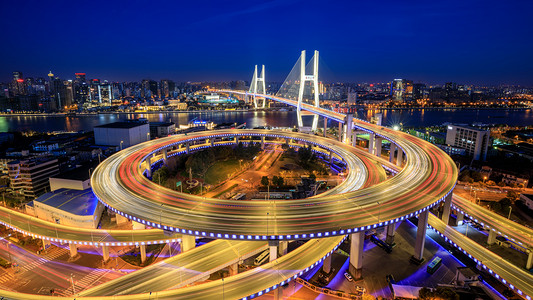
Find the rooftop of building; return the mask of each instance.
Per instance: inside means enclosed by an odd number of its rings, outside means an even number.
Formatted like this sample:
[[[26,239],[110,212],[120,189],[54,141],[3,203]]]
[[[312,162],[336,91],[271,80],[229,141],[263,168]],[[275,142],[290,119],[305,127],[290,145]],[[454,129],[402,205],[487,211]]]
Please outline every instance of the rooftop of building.
[[[89,179],[89,171],[90,171],[94,170],[97,165],[96,163],[91,163],[93,164],[86,164],[68,171],[59,174],[52,177],[53,178],[65,179],[74,180],[79,180],[84,181]]]
[[[176,124],[173,122],[151,122],[148,124],[152,127],[153,126],[171,126]]]
[[[64,188],[52,192],[48,192],[33,201],[40,203],[65,211],[69,213],[81,216],[86,216],[94,214],[98,203],[97,199],[90,188],[85,190],[78,190],[64,189]]]
[[[483,128],[471,126],[469,125],[459,125],[451,124],[448,126],[452,126],[454,127],[466,129],[470,130],[477,131],[489,132],[489,130]]]
[[[140,121],[120,121],[122,122],[117,122],[101,125],[93,127],[96,128],[105,128],[124,129],[129,129],[144,125],[147,123]]]

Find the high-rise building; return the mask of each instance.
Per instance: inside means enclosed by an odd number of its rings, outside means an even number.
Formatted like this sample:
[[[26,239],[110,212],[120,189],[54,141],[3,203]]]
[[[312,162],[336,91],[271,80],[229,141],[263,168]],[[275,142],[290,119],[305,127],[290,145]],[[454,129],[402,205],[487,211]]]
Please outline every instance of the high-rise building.
[[[45,158],[32,158],[32,159],[8,162],[8,172],[10,179],[12,189],[28,198],[32,199],[46,192],[49,188],[49,178],[55,175],[59,174],[59,167],[57,159]]]
[[[14,71],[13,73],[13,77],[11,85],[11,91],[13,96],[26,94],[25,87],[25,85],[23,77],[22,72],[18,71]]]
[[[490,131],[478,128],[467,126],[448,125],[447,129],[446,142],[448,146],[458,147],[466,150],[466,154],[473,157],[474,160],[486,160],[488,150],[490,142]]]
[[[413,100],[417,100],[427,98],[428,94],[427,92],[426,85],[422,83],[415,83],[417,84],[413,84],[413,89],[412,96]]]

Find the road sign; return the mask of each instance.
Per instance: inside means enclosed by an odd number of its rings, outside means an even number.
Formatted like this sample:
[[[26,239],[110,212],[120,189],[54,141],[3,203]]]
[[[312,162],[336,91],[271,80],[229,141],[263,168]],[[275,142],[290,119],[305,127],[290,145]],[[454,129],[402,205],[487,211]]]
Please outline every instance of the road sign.
[[[176,187],[178,187],[182,185],[182,181],[178,181],[177,183],[176,181]]]

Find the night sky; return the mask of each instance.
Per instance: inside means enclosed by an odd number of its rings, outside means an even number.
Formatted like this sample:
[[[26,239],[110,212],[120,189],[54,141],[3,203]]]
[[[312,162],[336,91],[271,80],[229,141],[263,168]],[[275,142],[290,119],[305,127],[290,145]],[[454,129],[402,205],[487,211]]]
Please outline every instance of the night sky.
[[[322,81],[385,82],[397,77],[438,84],[448,81],[469,84],[520,84],[533,86],[533,1],[416,1],[292,1],[288,0],[264,2],[254,1],[69,1],[1,1],[0,81],[10,81],[13,71],[22,71],[25,77],[45,77],[49,70],[65,79],[72,79],[75,72],[87,72],[87,77],[121,81],[168,78],[175,81],[251,80],[254,64],[266,64],[268,80],[281,81],[286,77],[303,49],[308,50],[308,60],[315,49],[320,50]]]

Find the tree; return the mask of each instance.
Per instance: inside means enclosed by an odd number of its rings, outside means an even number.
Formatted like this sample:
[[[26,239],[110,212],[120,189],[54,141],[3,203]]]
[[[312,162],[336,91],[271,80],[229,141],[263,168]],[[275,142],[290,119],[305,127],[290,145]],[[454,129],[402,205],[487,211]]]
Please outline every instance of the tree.
[[[169,171],[167,167],[165,166],[162,167],[154,172],[152,176],[152,179],[155,183],[164,184],[168,178],[169,174]]]
[[[511,200],[516,200],[519,196],[517,192],[513,190],[509,190],[507,193],[507,198],[509,198]]]
[[[268,176],[262,176],[261,180],[261,184],[264,186],[268,186],[269,184],[269,180]]]
[[[283,186],[284,182],[284,178],[280,176],[273,176],[272,180],[272,184],[278,187],[281,186]]]

